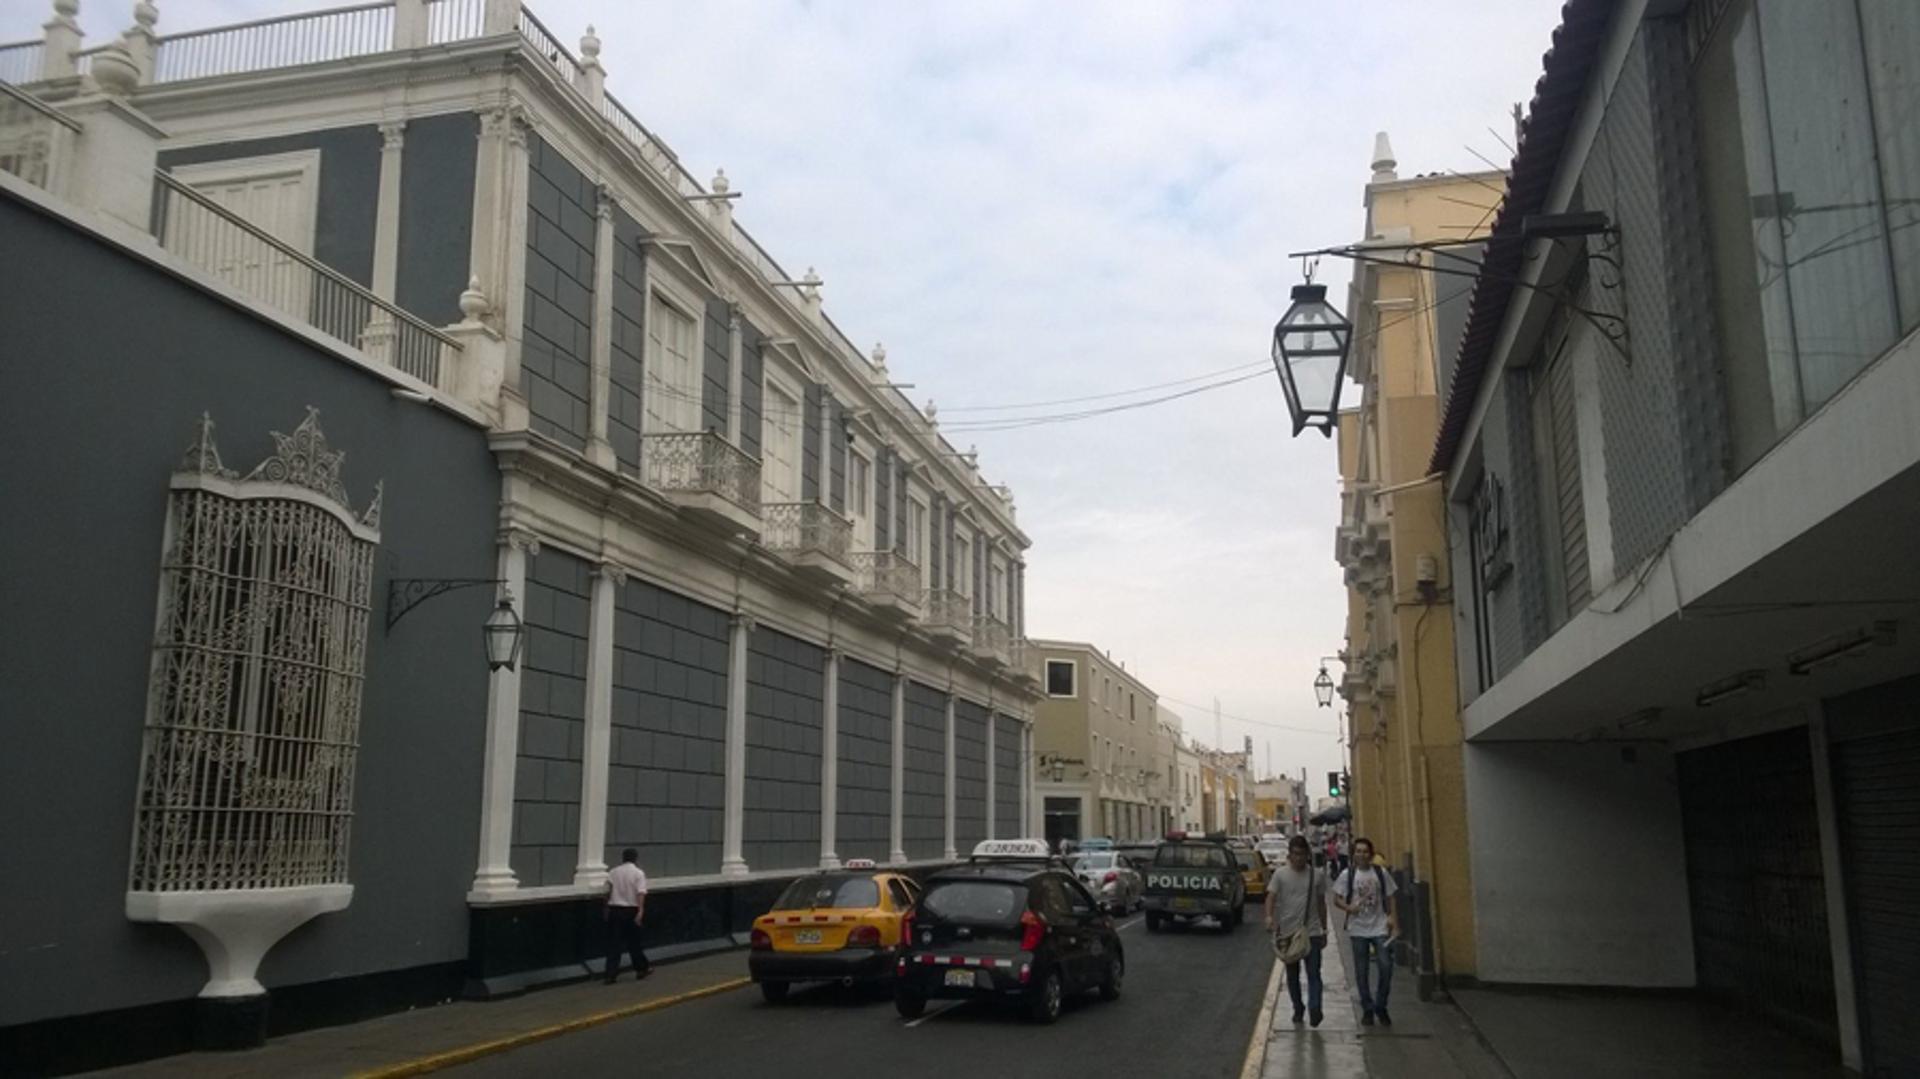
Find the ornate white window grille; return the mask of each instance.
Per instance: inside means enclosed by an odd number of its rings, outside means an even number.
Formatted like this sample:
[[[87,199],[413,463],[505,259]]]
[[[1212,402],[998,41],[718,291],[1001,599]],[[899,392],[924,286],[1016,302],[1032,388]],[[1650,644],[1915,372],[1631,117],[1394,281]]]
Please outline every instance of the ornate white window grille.
[[[272,432],[277,451],[243,476],[223,466],[213,443],[211,418],[202,418],[198,438],[172,478],[129,884],[129,893],[266,889],[347,883],[352,799],[374,555],[379,543],[380,489],[364,513],[354,514],[339,475],[345,453],[329,449],[313,409],[292,435]]]

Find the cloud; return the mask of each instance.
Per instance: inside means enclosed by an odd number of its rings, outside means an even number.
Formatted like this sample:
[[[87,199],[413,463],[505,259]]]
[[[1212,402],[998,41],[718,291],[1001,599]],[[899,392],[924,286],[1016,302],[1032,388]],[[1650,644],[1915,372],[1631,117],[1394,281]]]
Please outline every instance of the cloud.
[[[1227,722],[1229,744],[1250,733],[1293,773],[1337,767],[1333,712],[1316,708],[1309,686],[1320,657],[1341,647],[1346,598],[1331,553],[1338,494],[1332,445],[1315,436],[1290,440],[1278,387],[1268,379],[1101,419],[1005,432],[960,432],[961,407],[1090,395],[1264,360],[1268,332],[1300,270],[1285,252],[1359,239],[1373,132],[1391,131],[1403,173],[1484,167],[1465,147],[1505,161],[1509,104],[1529,97],[1557,10],[1537,0],[1379,0],[1364,4],[999,0],[906,4],[888,0],[708,0],[699,4],[538,0],[533,10],[565,42],[595,22],[612,90],[703,179],[723,164],[743,197],[739,218],[788,269],[820,268],[830,314],[862,348],[884,339],[895,374],[941,404],[956,444],[977,443],[989,479],[1014,485],[1023,526],[1031,535],[1028,624],[1032,634],[1089,640],[1123,658],[1159,692],[1249,718],[1328,731],[1316,736]],[[248,0],[164,0],[163,32],[295,10]],[[19,3],[0,16],[0,41],[36,37],[47,13]],[[124,15],[89,2],[83,21],[96,35],[121,30]],[[1212,740],[1212,720],[1184,708],[1196,735]],[[1348,267],[1323,263],[1320,279],[1344,283]]]

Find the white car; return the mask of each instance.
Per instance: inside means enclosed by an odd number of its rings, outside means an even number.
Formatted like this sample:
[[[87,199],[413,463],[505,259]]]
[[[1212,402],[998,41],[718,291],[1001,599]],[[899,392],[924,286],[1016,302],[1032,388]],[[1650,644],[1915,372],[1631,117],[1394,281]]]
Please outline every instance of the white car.
[[[1073,872],[1108,910],[1117,914],[1124,914],[1143,902],[1144,888],[1143,877],[1127,856],[1113,851],[1095,851],[1078,855],[1071,864]]]
[[[1288,842],[1284,837],[1264,836],[1258,844],[1256,850],[1269,865],[1276,865],[1286,860]]]

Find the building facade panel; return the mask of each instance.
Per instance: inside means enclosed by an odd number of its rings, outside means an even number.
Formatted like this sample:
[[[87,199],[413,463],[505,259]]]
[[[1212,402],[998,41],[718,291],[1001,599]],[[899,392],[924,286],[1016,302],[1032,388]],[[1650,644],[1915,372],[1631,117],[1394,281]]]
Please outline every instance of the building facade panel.
[[[591,584],[587,562],[556,550],[544,549],[530,560],[527,585],[519,742],[516,771],[512,865],[517,877],[527,886],[571,883],[577,863]]]
[[[903,799],[904,852],[914,861],[941,857],[945,843],[945,719],[946,694],[915,681],[908,682],[906,694],[905,753]]]
[[[537,136],[529,136],[526,290],[521,351],[521,387],[530,412],[532,429],[578,451],[584,448],[588,436],[597,227],[597,198],[594,184],[553,146]]]
[[[996,713],[992,720],[995,725],[993,795],[995,801],[994,838],[1015,838],[1024,836],[1025,828],[1020,816],[1020,799],[1022,751],[1022,726],[1017,719],[1004,713]]]
[[[624,846],[640,846],[648,872],[658,878],[719,872],[725,805],[724,787],[729,624],[726,614],[646,581],[631,580],[621,590],[616,613],[607,835],[610,865]]]
[[[646,235],[630,214],[616,206],[614,211],[609,333],[609,387],[607,431],[619,470],[632,475],[639,472],[644,409],[646,332],[646,255],[641,242]]]
[[[462,320],[458,297],[466,289],[471,274],[473,198],[479,121],[471,112],[410,119],[404,130],[394,303],[432,325],[449,325]]]
[[[961,697],[956,701],[954,746],[956,783],[955,808],[956,851],[965,854],[986,838],[986,805],[991,794],[988,762],[986,758],[986,725],[989,721],[987,709]]]
[[[701,402],[702,429],[723,432],[729,431],[731,368],[730,309],[723,300],[709,298],[705,306],[704,356],[702,365]]]
[[[97,1066],[131,1053],[185,1050],[190,1030],[181,1019],[208,977],[201,951],[181,932],[127,921],[125,898],[170,475],[208,415],[227,466],[247,470],[276,451],[271,432],[292,433],[312,406],[331,446],[348,454],[340,475],[355,508],[385,490],[361,699],[349,872],[356,893],[348,909],[315,920],[273,948],[258,975],[269,988],[407,971],[441,998],[456,993],[467,944],[464,893],[473,872],[474,824],[470,806],[481,781],[482,748],[472,731],[486,704],[486,669],[473,644],[493,599],[485,588],[452,592],[417,607],[385,632],[387,579],[396,575],[492,577],[500,484],[481,429],[442,409],[395,408],[386,381],[10,195],[0,194],[0,299],[8,334],[0,390],[10,412],[0,442],[15,460],[58,458],[57,467],[20,469],[9,491],[45,511],[21,515],[0,533],[0,550],[13,565],[37,567],[8,584],[8,602],[20,616],[0,623],[7,664],[7,731],[27,751],[0,753],[0,810],[8,821],[6,854],[24,878],[60,880],[60,886],[18,889],[0,926],[0,985],[34,990],[0,992],[0,1028],[105,1015],[97,1028],[62,1026],[59,1039],[0,1036],[0,1057],[30,1073]],[[157,1033],[134,1036],[119,1009],[146,1007]],[[74,527],[81,514],[110,511],[112,527]],[[59,1060],[12,1055],[35,1044],[59,1047]]]
[[[763,869],[803,867],[817,865],[820,853],[822,718],[825,653],[819,647],[763,626],[755,627],[749,643],[747,681],[747,741],[744,855],[750,867]]]
[[[842,859],[867,858],[882,864],[889,855],[891,816],[892,706],[893,675],[859,661],[843,657],[839,693],[839,764],[836,815],[836,852]]]

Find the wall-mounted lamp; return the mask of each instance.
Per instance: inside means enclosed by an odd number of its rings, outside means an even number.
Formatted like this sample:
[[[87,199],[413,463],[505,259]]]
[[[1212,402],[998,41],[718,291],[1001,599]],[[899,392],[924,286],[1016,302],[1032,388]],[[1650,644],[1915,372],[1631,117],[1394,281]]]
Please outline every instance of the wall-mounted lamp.
[[[459,578],[431,579],[396,578],[389,581],[385,629],[389,634],[407,613],[426,602],[448,592],[476,586],[504,584],[501,579]],[[484,622],[482,627],[489,671],[514,669],[521,649],[524,626],[514,607],[510,590],[503,589],[497,605]]]
[[[1855,655],[1872,647],[1890,647],[1897,642],[1897,621],[1877,621],[1868,626],[1860,627],[1827,639],[1788,656],[1788,673],[1797,676],[1804,676],[1821,666]]]
[[[1765,672],[1761,670],[1748,670],[1702,687],[1695,696],[1695,704],[1699,707],[1710,707],[1729,699],[1765,687]]]

